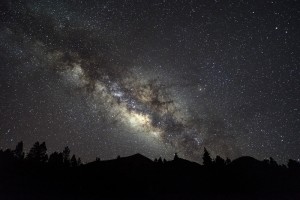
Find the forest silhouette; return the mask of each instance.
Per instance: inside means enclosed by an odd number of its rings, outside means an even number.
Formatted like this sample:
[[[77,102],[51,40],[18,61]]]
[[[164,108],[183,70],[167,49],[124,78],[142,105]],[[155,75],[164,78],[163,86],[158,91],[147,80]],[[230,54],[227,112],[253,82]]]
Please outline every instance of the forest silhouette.
[[[71,150],[66,146],[62,152],[53,152],[48,157],[46,143],[36,142],[27,154],[23,151],[23,142],[19,142],[14,149],[0,150],[0,199],[118,199],[300,199],[300,162],[290,159],[286,165],[280,165],[272,158],[261,161],[248,156],[241,157],[232,161],[228,158],[224,159],[219,156],[212,158],[208,150],[204,148],[202,165],[180,158],[176,153],[173,160],[168,161],[162,158],[152,160],[140,154],[124,157],[119,156],[115,159],[102,161],[98,156],[95,161],[83,164],[80,159],[71,154]]]

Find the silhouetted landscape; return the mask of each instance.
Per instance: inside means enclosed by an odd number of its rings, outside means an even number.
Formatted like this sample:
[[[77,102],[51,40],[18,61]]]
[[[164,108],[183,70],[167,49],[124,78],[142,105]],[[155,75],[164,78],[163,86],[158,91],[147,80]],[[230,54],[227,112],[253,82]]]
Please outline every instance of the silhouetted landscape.
[[[232,161],[221,157],[211,158],[208,150],[204,149],[203,158],[203,165],[183,159],[176,154],[173,160],[167,161],[161,158],[152,160],[140,154],[124,157],[119,156],[115,159],[102,161],[98,158],[93,162],[82,164],[80,158],[70,154],[70,150],[67,146],[62,152],[54,152],[48,156],[45,142],[41,143],[36,142],[26,155],[23,151],[23,143],[19,142],[14,150],[0,150],[0,199],[300,199],[300,163],[290,159],[286,165],[280,165],[272,158],[261,161],[251,157],[241,157]]]

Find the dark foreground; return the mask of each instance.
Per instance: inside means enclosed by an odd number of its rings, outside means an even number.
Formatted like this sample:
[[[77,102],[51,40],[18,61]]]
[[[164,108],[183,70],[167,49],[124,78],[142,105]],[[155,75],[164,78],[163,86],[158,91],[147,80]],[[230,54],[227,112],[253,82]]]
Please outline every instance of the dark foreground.
[[[260,161],[250,157],[241,157],[231,162],[220,159],[213,160],[201,165],[176,157],[171,161],[153,161],[139,154],[107,161],[98,160],[84,165],[77,163],[75,159],[65,162],[69,159],[63,154],[50,155],[49,159],[43,160],[39,152],[34,152],[35,156],[28,154],[27,158],[16,158],[19,154],[12,151],[0,151],[0,200],[31,199],[47,200],[52,199],[85,199],[89,200],[98,199],[182,199],[186,200],[191,199],[250,199],[281,199],[285,200],[300,199],[300,163],[290,159],[287,167],[283,165],[278,165],[273,159]]]

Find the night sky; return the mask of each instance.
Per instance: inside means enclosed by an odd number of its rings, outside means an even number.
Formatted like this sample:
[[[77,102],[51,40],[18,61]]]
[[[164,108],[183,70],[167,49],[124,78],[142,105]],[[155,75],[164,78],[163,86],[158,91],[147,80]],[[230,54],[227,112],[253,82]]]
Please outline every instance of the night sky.
[[[70,1],[65,0],[31,1],[0,1],[0,114],[0,148],[12,148],[22,139],[27,151],[35,141],[45,141],[49,152],[60,151],[66,146],[70,146],[71,152],[81,157],[83,161],[91,161],[97,157],[108,159],[140,153],[151,158],[162,156],[170,160],[177,151],[180,157],[201,162],[204,146],[214,155],[233,158],[244,155],[248,155],[263,159],[271,156],[279,162],[286,162],[288,158],[300,160],[300,24],[300,2],[295,0],[258,0],[254,1],[244,0],[229,1],[225,0],[181,1],[161,0],[148,1],[144,0]]]

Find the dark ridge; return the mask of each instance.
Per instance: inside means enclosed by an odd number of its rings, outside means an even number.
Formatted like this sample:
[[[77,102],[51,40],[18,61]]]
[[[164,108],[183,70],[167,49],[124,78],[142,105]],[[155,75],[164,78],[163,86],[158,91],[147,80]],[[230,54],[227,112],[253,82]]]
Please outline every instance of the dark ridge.
[[[138,153],[133,155],[125,157],[119,157],[116,159],[107,160],[101,161],[102,164],[107,163],[141,163],[139,164],[143,163],[148,164],[153,162],[152,160],[141,154]],[[99,164],[99,162],[98,161],[95,161],[91,162],[86,164],[86,165]]]
[[[249,168],[253,167],[257,167],[263,164],[262,163],[262,162],[252,157],[248,156],[244,156],[239,158],[238,158],[232,161],[229,166],[232,167],[248,168],[249,166]]]
[[[150,159],[141,154],[138,153],[130,156],[117,158],[118,159],[112,161],[117,161],[125,163],[134,163],[147,164],[152,163],[154,162]]]
[[[232,161],[219,157],[211,158],[209,152],[205,150],[203,156],[204,165],[180,158],[176,153],[174,159],[168,161],[161,158],[152,160],[140,154],[136,154],[125,157],[119,157],[115,159],[102,161],[98,157],[95,161],[85,164],[81,164],[80,159],[73,155],[70,159],[70,150],[67,146],[63,152],[54,152],[49,157],[46,153],[46,144],[36,142],[26,157],[23,151],[23,144],[19,143],[15,150],[0,150],[0,199],[34,199],[92,199],[207,199],[216,199],[220,200],[227,199],[273,199],[300,199],[300,163],[294,160],[289,160],[288,166],[280,165],[272,158],[261,161],[249,156],[240,157]]]

